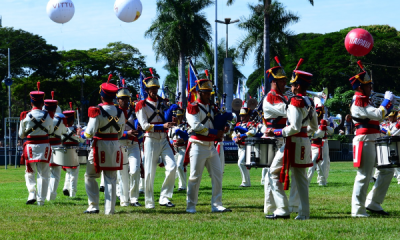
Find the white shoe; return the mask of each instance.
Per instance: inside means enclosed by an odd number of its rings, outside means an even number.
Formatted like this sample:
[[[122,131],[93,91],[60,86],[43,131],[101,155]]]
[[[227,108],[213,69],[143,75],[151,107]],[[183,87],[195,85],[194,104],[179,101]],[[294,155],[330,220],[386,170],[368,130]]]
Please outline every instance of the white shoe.
[[[192,208],[190,209],[186,209],[187,214],[188,213],[192,213],[192,214],[196,213],[196,210]]]
[[[299,216],[295,217],[295,220],[306,220],[310,218],[303,215],[297,215]]]
[[[366,214],[355,214],[353,215],[352,213],[352,217],[363,218],[369,217],[371,215],[364,213]]]
[[[39,202],[38,200],[37,205],[40,206],[44,206],[44,202]]]

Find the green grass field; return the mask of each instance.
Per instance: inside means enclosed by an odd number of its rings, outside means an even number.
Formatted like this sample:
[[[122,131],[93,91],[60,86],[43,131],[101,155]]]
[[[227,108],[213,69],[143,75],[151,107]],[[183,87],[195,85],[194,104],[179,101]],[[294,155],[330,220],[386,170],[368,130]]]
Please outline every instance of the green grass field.
[[[159,206],[153,209],[116,206],[116,215],[104,216],[104,197],[101,193],[101,212],[97,215],[87,215],[83,214],[87,207],[87,198],[84,185],[84,176],[85,166],[81,167],[79,178],[77,198],[68,198],[62,194],[65,172],[63,172],[56,201],[46,202],[44,207],[25,204],[28,194],[25,184],[23,167],[19,168],[10,167],[6,171],[3,165],[0,170],[0,239],[136,239],[267,239],[271,238],[320,239],[399,239],[400,211],[400,186],[394,178],[382,207],[390,213],[389,217],[372,216],[366,219],[355,219],[350,217],[352,189],[356,171],[351,162],[332,162],[328,187],[320,187],[316,182],[316,173],[310,187],[310,197],[311,219],[307,221],[293,221],[296,214],[292,214],[290,220],[268,220],[264,218],[263,208],[264,196],[263,186],[260,185],[261,169],[251,169],[252,188],[238,188],[241,182],[239,170],[236,164],[226,164],[223,183],[223,205],[232,209],[233,213],[211,213],[210,201],[211,197],[211,181],[206,170],[200,187],[199,202],[196,215],[185,213],[186,201],[186,193],[174,192],[173,201],[177,206],[172,209]],[[158,198],[161,185],[164,178],[163,169],[158,168],[155,186],[155,197]],[[144,203],[142,194],[139,202]]]

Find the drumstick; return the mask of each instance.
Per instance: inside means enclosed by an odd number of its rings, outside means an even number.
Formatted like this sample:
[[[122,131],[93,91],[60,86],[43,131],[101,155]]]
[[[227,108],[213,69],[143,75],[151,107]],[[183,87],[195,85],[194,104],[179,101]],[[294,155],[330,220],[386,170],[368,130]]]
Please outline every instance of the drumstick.
[[[297,70],[304,61],[303,57],[302,59],[301,57],[297,65],[295,70]]]

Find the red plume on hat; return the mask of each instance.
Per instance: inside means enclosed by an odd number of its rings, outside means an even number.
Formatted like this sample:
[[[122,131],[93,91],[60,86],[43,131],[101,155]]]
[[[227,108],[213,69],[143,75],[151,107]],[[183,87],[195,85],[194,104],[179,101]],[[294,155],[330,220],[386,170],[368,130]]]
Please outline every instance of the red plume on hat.
[[[38,93],[40,90],[40,82],[38,80],[37,85]]]

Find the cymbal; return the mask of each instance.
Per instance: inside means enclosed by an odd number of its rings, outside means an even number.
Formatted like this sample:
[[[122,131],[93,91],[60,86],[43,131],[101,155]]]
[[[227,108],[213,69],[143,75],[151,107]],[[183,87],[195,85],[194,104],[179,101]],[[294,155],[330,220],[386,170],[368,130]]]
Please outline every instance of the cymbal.
[[[256,99],[252,98],[253,99],[249,99],[247,102],[247,105],[249,109],[253,110],[257,107],[258,103],[258,101]]]
[[[232,103],[232,109],[236,111],[240,111],[240,110],[242,106],[242,100],[238,98],[237,98],[233,100]]]

